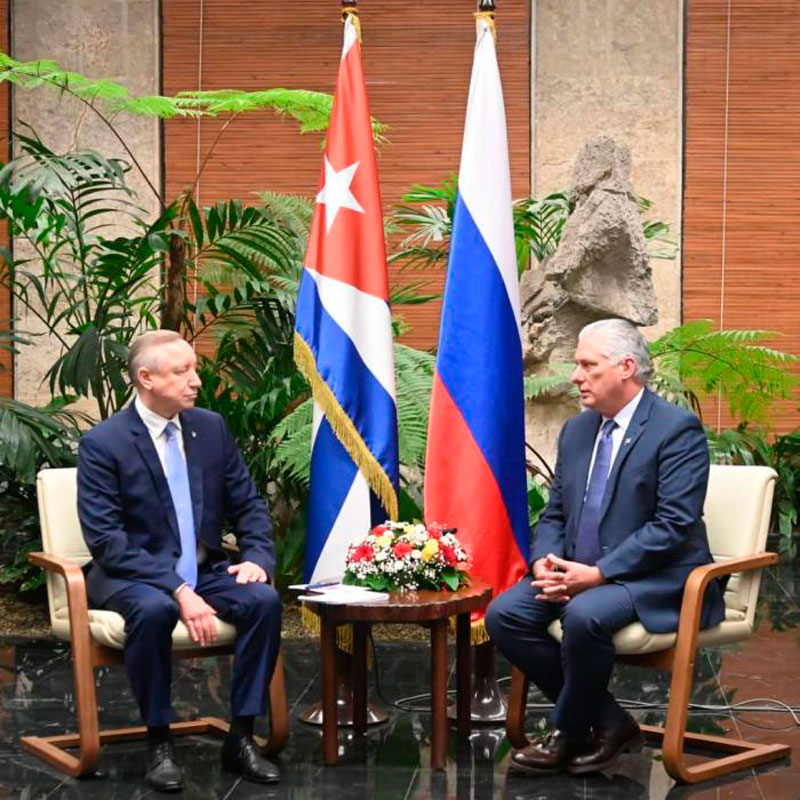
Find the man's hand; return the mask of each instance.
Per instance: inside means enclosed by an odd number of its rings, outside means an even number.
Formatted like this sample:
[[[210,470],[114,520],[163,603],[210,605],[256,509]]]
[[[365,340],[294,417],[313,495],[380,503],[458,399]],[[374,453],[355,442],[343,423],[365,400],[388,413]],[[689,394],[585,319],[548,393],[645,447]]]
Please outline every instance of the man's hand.
[[[179,609],[180,617],[186,626],[193,641],[202,646],[213,643],[217,636],[214,618],[217,612],[200,597],[189,585],[185,585],[178,593],[177,598]]]
[[[253,562],[246,561],[229,566],[227,572],[236,576],[236,582],[239,584],[244,584],[252,582],[267,582],[267,576],[265,570]]]
[[[535,580],[531,584],[541,590],[536,599],[554,602],[566,602],[573,596],[589,588],[603,584],[605,580],[599,568],[561,558],[549,553],[545,558],[537,560],[532,567]]]

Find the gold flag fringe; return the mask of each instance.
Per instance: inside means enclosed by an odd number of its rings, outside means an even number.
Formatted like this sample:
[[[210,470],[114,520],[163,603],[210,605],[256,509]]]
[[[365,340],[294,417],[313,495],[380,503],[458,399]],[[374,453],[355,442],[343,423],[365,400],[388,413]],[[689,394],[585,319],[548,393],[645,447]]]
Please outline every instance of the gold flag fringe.
[[[488,632],[485,625],[484,618],[471,623],[470,630],[470,646],[476,646],[488,643],[490,639]],[[449,626],[452,633],[455,634],[457,626],[456,625],[457,617],[454,616],[449,618]]]
[[[360,19],[357,9],[352,7],[346,7],[342,9],[342,18],[344,23],[349,19],[354,26],[359,44],[362,42],[362,35]]]
[[[339,649],[349,654],[353,654],[353,632],[351,624],[346,624],[336,627],[336,644]],[[319,616],[305,605],[303,605],[301,611],[301,620],[304,626],[309,632],[318,636],[320,635],[321,627]]]
[[[491,31],[494,38],[496,38],[495,13],[494,11],[479,11],[474,13],[476,20],[476,26],[482,21],[485,21]]]
[[[296,364],[311,385],[314,398],[319,404],[335,434],[365,477],[370,487],[381,501],[390,520],[398,519],[398,501],[396,491],[384,469],[366,445],[352,421],[342,408],[330,388],[317,371],[314,356],[307,344],[299,334],[294,333],[294,356]]]

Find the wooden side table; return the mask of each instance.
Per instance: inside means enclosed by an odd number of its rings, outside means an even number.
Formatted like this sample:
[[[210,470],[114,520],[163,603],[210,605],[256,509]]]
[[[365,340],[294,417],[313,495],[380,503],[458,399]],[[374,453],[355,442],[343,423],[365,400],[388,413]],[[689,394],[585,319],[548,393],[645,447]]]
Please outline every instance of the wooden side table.
[[[323,720],[323,757],[327,766],[338,763],[336,647],[335,627],[344,624],[353,624],[353,712],[355,733],[364,734],[367,729],[367,677],[366,642],[371,623],[418,624],[431,628],[431,766],[435,769],[445,769],[447,738],[447,679],[448,663],[447,642],[449,617],[456,616],[457,730],[459,737],[467,738],[471,729],[470,710],[471,675],[470,654],[470,613],[488,605],[492,595],[491,586],[475,581],[470,587],[454,592],[421,591],[404,593],[392,593],[388,601],[369,604],[336,605],[306,601],[307,606],[319,616],[321,624],[320,648],[321,652]]]

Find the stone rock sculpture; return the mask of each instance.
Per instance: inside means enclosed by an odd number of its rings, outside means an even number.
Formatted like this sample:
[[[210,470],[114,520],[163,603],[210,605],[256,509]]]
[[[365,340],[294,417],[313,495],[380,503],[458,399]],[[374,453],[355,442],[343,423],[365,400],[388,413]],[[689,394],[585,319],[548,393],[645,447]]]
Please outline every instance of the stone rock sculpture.
[[[656,300],[642,223],[630,178],[631,160],[629,149],[606,135],[588,142],[579,155],[574,168],[571,195],[577,207],[565,223],[558,250],[550,259],[525,271],[521,283],[521,309],[524,359],[527,374],[546,374],[552,364],[572,361],[578,332],[586,324],[606,317],[622,317],[640,326],[654,325],[658,318]],[[552,463],[557,432],[563,422],[576,409],[565,393],[529,402],[526,414],[528,441]]]

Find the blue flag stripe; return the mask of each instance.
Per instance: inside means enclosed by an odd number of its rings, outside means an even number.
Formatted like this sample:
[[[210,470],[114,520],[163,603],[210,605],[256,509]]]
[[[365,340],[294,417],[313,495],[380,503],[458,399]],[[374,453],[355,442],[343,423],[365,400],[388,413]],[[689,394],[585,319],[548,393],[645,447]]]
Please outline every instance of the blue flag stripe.
[[[464,418],[498,482],[510,517],[515,539],[522,553],[527,554],[529,547],[524,451],[519,445],[525,436],[523,403],[509,403],[508,398],[523,397],[520,342],[514,314],[498,268],[460,193],[456,200],[450,258],[443,310],[437,367],[440,377]],[[499,354],[508,354],[515,364],[507,363]],[[463,357],[469,351],[469,360]]]
[[[380,464],[397,490],[398,484],[397,414],[395,402],[367,367],[350,339],[327,312],[321,302],[315,282],[305,272],[301,280],[297,304],[296,329],[313,353],[318,371],[354,424],[366,445]],[[319,342],[325,342],[325,348],[319,347]]]
[[[304,569],[304,581],[310,580],[317,562],[357,473],[356,466],[343,446],[336,437],[327,419],[323,418],[313,445],[311,457],[310,485],[307,518],[306,559]]]

